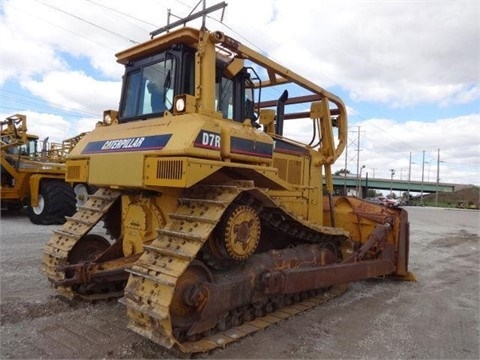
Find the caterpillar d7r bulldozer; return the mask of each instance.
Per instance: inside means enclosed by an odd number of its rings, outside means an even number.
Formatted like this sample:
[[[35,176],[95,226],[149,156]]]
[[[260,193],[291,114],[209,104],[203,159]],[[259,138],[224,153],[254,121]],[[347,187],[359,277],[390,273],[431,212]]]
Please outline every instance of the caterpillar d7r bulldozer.
[[[125,304],[130,328],[166,348],[176,348],[185,353],[207,352],[318,304],[344,291],[348,282],[380,276],[413,279],[408,270],[409,228],[407,213],[401,209],[390,209],[354,198],[333,196],[331,166],[343,151],[347,139],[347,117],[345,105],[340,98],[221,32],[185,27],[152,35],[152,39],[117,54],[117,62],[126,65],[119,111],[108,110],[104,114],[105,126],[99,127],[84,136],[70,154],[67,163],[67,181],[88,183],[99,188],[79,211],[52,235],[44,250],[43,269],[59,293],[67,297],[90,300],[117,297]],[[289,140],[283,129],[294,123],[309,125],[311,142]],[[91,230],[102,220],[106,231],[103,235]]]
[[[42,225],[61,224],[65,223],[65,216],[71,216],[75,213],[77,201],[81,195],[80,190],[87,187],[83,184],[76,184],[74,188],[65,182],[65,163],[66,156],[83,134],[65,140],[61,143],[47,142],[48,138],[41,141],[38,136],[27,133],[27,119],[25,115],[15,114],[0,122],[1,166],[1,198],[2,208],[9,210],[18,210],[27,205],[28,216],[33,223]]]

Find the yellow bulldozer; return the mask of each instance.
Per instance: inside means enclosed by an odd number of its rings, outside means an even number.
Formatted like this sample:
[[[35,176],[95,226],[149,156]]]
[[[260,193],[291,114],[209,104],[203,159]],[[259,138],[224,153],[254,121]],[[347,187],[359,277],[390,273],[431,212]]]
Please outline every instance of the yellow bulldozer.
[[[88,195],[86,184],[77,184],[73,187],[65,181],[65,159],[69,152],[73,148],[84,133],[65,140],[61,143],[48,142],[48,138],[40,141],[38,136],[27,133],[27,119],[25,115],[16,114],[8,117],[0,123],[1,171],[1,203],[4,210],[20,210],[26,205],[29,218],[33,223],[46,225],[57,224],[64,224],[66,216],[72,216],[75,212],[77,203],[83,203]]]
[[[409,224],[406,210],[389,208],[350,197],[334,196],[331,167],[341,154],[347,142],[347,110],[340,98],[222,32],[186,27],[174,29],[174,23],[151,33],[151,39],[117,54],[117,61],[126,66],[119,109],[104,111],[103,125],[85,135],[70,153],[66,163],[66,180],[73,183],[87,183],[99,188],[69,220],[54,232],[44,247],[43,269],[58,293],[69,298],[94,300],[118,297],[125,304],[130,328],[164,347],[189,354],[209,351],[225,345],[342,293],[350,281],[386,276],[409,280],[415,279],[408,269],[409,245]],[[307,142],[290,139],[285,130],[295,124],[309,125],[310,133]],[[105,234],[94,231],[100,222],[104,222]]]

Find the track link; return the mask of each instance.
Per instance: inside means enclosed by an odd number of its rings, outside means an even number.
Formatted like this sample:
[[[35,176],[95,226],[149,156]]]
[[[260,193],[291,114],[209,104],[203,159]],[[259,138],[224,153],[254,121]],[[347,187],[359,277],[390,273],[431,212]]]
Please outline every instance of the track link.
[[[222,331],[214,332],[214,334],[204,337],[197,341],[187,341],[178,345],[181,350],[186,353],[192,353],[207,352],[218,348],[222,348],[229,344],[253,333],[264,329],[279,322],[311,309],[317,306],[341,295],[348,289],[348,284],[333,287],[327,290],[317,290],[314,295],[310,295],[307,299],[305,294],[295,294],[288,297],[290,305],[285,305],[275,311],[269,312],[269,306],[271,306],[271,302],[268,303],[258,312],[267,314],[258,316],[253,315],[254,320],[246,321],[241,325],[229,327]],[[248,309],[243,313],[251,315],[251,309]],[[217,330],[222,326],[217,325]]]
[[[170,309],[177,281],[199,252],[227,208],[234,200],[242,202],[249,198],[238,195],[254,188],[251,182],[242,182],[242,186],[229,185],[221,186],[200,185],[187,190],[179,201],[180,205],[175,214],[168,214],[171,220],[165,228],[158,230],[158,237],[149,245],[144,246],[144,252],[138,261],[127,271],[131,273],[121,302],[127,305],[128,327],[138,333],[167,348],[177,347],[184,353],[206,352],[218,347],[222,347],[231,342],[317,305],[339,295],[345,291],[345,286],[335,287],[327,291],[317,291],[300,298],[300,294],[293,295],[291,300],[276,309],[274,307],[250,316],[251,320],[238,325],[234,322],[227,325],[219,323],[210,334],[203,334],[202,339],[180,339],[173,328],[170,315]],[[274,214],[266,213],[264,221],[275,227],[280,212],[283,221],[287,220],[288,224],[286,230],[310,242],[343,237],[345,233],[336,229],[317,227],[305,221],[299,220],[277,208]],[[250,309],[242,310],[251,313]],[[241,312],[242,308],[234,311]]]
[[[60,229],[53,231],[53,235],[46,244],[44,248],[43,263],[43,270],[46,274],[49,280],[53,282],[65,279],[65,273],[57,270],[58,266],[66,265],[68,261],[68,256],[74,245],[98,223],[116,200],[120,196],[120,192],[105,188],[101,188],[90,196],[84,206],[78,208],[78,211],[71,217],[66,217],[67,220]],[[70,287],[57,287],[57,291],[64,296],[68,298],[73,298],[75,294]]]

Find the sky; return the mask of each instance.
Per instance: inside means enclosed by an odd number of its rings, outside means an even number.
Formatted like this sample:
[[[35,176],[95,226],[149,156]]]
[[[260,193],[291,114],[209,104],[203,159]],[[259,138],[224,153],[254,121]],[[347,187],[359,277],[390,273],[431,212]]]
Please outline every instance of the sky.
[[[348,109],[348,147],[332,168],[334,172],[346,167],[353,175],[362,167],[362,175],[377,178],[406,180],[435,182],[448,183],[480,185],[480,0],[436,0],[356,0],[226,0],[227,6],[222,16],[221,12],[211,14],[206,21],[207,29],[221,31],[342,98]],[[17,113],[26,115],[29,132],[56,142],[93,129],[105,110],[118,108],[124,67],[116,62],[116,53],[150,39],[149,33],[167,24],[168,8],[172,14],[171,20],[189,15],[199,0],[144,0],[131,2],[114,0],[0,0],[0,120]],[[297,135],[304,129],[296,124],[291,131]],[[221,0],[206,0],[207,7],[217,4]],[[195,22],[189,25],[197,28],[201,23]]]

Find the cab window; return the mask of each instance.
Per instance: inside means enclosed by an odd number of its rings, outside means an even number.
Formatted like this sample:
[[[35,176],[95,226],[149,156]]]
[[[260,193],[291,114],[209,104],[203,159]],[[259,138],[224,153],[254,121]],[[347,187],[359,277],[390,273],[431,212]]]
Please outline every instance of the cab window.
[[[146,65],[126,73],[124,94],[121,111],[121,119],[140,117],[152,115],[160,115],[172,109],[176,69],[176,63],[175,58],[167,58],[163,57],[158,61]]]
[[[233,119],[233,81],[225,77],[221,77],[216,83],[215,90],[215,97],[216,95],[215,102],[216,110],[222,113],[224,118]]]

